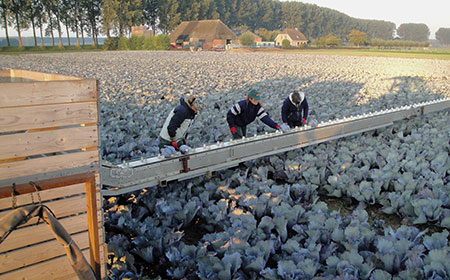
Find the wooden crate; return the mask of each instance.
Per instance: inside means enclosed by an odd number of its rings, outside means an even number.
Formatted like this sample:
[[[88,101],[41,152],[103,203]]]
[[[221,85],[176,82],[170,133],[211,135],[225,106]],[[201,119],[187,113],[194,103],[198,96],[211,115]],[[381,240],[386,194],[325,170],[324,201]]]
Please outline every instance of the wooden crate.
[[[98,272],[105,267],[104,246],[102,230],[103,220],[98,173],[99,164],[98,139],[98,116],[97,81],[59,75],[20,70],[2,70],[0,74],[0,218],[11,211],[13,187],[16,194],[15,198],[18,207],[39,201],[31,182],[35,183],[41,188],[40,194],[43,203],[48,206],[82,249],[90,258],[94,271]],[[47,226],[34,220],[14,231],[0,246],[0,279],[33,279],[37,277],[41,279],[69,279],[75,277],[73,270],[65,256],[64,249],[54,238]]]

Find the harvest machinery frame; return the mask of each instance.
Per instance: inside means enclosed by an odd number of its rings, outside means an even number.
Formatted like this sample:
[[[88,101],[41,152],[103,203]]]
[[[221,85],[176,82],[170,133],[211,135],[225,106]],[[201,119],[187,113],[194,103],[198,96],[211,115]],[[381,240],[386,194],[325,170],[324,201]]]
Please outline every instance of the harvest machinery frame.
[[[393,125],[394,122],[450,108],[450,99],[441,99],[365,114],[319,123],[316,127],[308,126],[292,129],[286,132],[277,132],[234,140],[193,149],[186,156],[179,153],[170,158],[163,158],[161,155],[116,165],[103,163],[100,170],[102,181],[102,194],[106,196],[113,196],[153,186],[165,186],[169,181],[178,180],[184,180],[202,175],[211,176],[217,171],[235,166],[242,162],[266,156],[284,152],[344,137]]]

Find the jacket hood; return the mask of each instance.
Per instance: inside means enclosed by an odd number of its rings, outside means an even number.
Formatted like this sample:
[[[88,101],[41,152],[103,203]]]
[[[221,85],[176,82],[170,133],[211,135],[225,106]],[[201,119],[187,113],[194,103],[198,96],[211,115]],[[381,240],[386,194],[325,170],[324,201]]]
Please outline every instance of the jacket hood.
[[[185,107],[189,109],[189,110],[192,114],[196,114],[196,113],[188,103],[187,101],[186,103],[185,97],[181,97],[180,100],[180,105]]]
[[[291,92],[289,96],[289,99],[292,104],[296,106],[299,106],[303,101],[305,97],[305,96],[304,92],[299,92],[300,98],[300,103],[298,105],[293,102],[292,97],[292,96],[294,92]]]

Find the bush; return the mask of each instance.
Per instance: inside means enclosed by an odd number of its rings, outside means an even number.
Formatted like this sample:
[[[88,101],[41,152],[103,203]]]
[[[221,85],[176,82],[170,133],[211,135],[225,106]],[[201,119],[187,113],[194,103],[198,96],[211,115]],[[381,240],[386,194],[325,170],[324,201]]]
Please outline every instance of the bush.
[[[327,46],[337,46],[342,44],[342,40],[336,36],[332,34],[330,34],[325,37],[325,41]]]
[[[164,34],[165,35],[161,35],[155,36],[156,38],[156,50],[170,50],[170,40],[169,36]]]
[[[81,45],[79,48],[75,43],[75,45],[65,46],[64,47],[65,50],[77,50],[81,49]],[[41,47],[40,50],[42,50]]]
[[[239,38],[241,44],[245,46],[249,46],[252,45],[255,38],[253,34],[251,32],[247,31],[248,32],[244,32]]]
[[[120,38],[114,37],[110,37],[105,40],[103,47],[106,50],[116,50],[118,49],[119,39]]]
[[[424,47],[429,47],[429,42],[406,41],[404,40],[386,40],[375,38],[370,41],[370,45],[376,47],[398,48],[417,47],[415,48]]]
[[[285,49],[290,48],[290,41],[288,39],[284,39],[282,42],[282,48]]]
[[[146,36],[144,39],[143,46],[143,50],[152,50],[156,49],[156,37],[154,36]]]
[[[143,48],[144,40],[144,36],[132,36],[128,41],[128,48],[131,50],[142,50]]]
[[[129,48],[128,43],[128,39],[124,37],[120,38],[119,37],[118,44],[118,49],[121,50],[128,50]]]

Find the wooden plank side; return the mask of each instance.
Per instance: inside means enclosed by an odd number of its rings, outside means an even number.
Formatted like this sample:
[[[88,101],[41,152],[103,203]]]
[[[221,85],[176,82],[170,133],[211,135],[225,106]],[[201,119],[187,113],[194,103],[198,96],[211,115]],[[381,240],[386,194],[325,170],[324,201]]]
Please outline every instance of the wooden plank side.
[[[11,232],[7,239],[3,241],[0,245],[0,254],[11,250],[18,249],[31,245],[35,244],[40,243],[54,239],[54,235],[51,232],[47,224],[41,222],[40,224],[28,227],[21,228]],[[64,218],[58,220],[68,233],[71,234],[82,232],[88,230],[87,214],[82,214],[80,215]]]
[[[40,180],[37,182],[39,185],[42,191],[54,189],[77,184],[83,183],[83,189],[84,187],[84,183],[92,177],[98,173],[95,171],[88,172],[50,179]],[[29,184],[29,182],[16,185],[15,188],[17,194],[24,194],[33,193],[36,191],[34,187]],[[11,198],[12,187],[9,183],[8,185],[2,185],[0,188],[0,198]]]
[[[26,70],[16,69],[11,69],[10,73],[11,77],[16,78],[22,78],[40,81],[44,81],[65,80],[80,80],[80,78],[76,77],[63,75],[48,73],[39,72]]]
[[[46,82],[8,83],[0,83],[0,107],[13,107],[22,106],[43,105],[67,103],[93,101],[97,101],[97,84],[96,80],[76,80],[72,81],[58,81]]]
[[[73,150],[96,146],[98,145],[98,131],[96,126],[86,126],[84,127],[79,127],[69,128],[38,132],[24,133],[5,135],[0,135],[0,159],[14,158],[18,157],[45,154],[49,153]]]
[[[77,196],[65,199],[57,200],[49,202],[48,201],[45,205],[56,215],[57,219],[69,216],[78,214],[82,214],[86,212],[86,202],[85,195]],[[38,218],[33,218],[23,225],[24,226],[36,224]],[[0,219],[6,215],[13,210],[7,210],[0,213]]]
[[[35,245],[10,252],[4,254],[0,254],[0,273],[4,273],[7,272],[37,263],[56,257],[60,256],[65,255],[65,251],[63,246],[55,239],[54,240],[42,243]],[[84,232],[72,235],[72,238],[79,247],[81,249],[89,248],[89,241],[88,232]]]
[[[9,69],[7,70],[0,70],[0,77],[10,77],[11,75],[11,70]]]
[[[61,126],[77,125],[85,123],[96,123],[98,119],[97,116],[97,102],[83,102],[81,103],[59,104],[26,107],[0,108],[0,132],[6,132],[42,128]]]
[[[100,275],[100,251],[98,219],[97,203],[97,199],[101,199],[101,194],[96,191],[96,181],[94,177],[90,181],[86,182],[86,200],[88,220],[89,237],[90,255],[90,264],[94,271],[95,275]]]
[[[46,190],[40,191],[39,194],[41,198],[42,203],[46,205],[47,201],[63,197],[69,197],[74,195],[85,194],[85,186],[82,182],[81,184],[77,184]],[[38,197],[36,192],[20,195],[16,195],[16,203],[18,207],[24,206],[30,204],[34,201],[35,203],[38,202]],[[0,210],[4,210],[8,209],[12,207],[12,201],[10,196],[6,198],[0,198]],[[33,200],[32,196],[33,194]]]
[[[50,279],[55,280],[77,280],[79,279],[71,266],[67,257],[66,256],[62,256],[48,261],[43,262],[21,269],[9,272],[5,274],[0,275],[0,279],[5,280],[15,280],[19,279],[34,280]],[[89,248],[81,251],[87,260],[89,256]]]
[[[3,180],[42,173],[52,172],[77,167],[98,165],[99,161],[99,152],[97,151],[90,151],[66,154],[47,157],[33,159],[13,162],[3,163],[0,164],[0,180]]]

